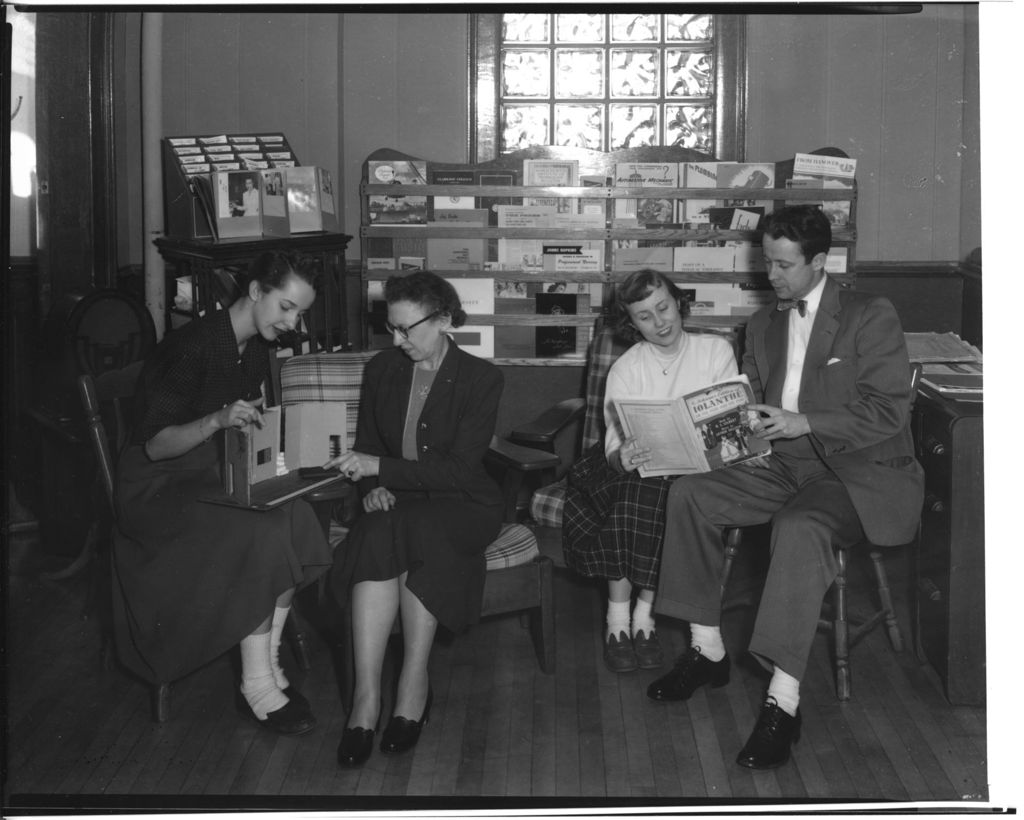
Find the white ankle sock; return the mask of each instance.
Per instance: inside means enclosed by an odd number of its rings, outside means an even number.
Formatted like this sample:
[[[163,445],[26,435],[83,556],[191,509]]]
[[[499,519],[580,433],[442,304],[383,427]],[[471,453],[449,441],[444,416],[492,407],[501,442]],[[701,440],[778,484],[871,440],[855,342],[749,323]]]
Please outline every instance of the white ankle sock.
[[[767,696],[774,698],[779,707],[789,715],[795,716],[799,705],[799,691],[800,681],[785,672],[776,666],[769,684]]]
[[[625,632],[628,636],[630,629],[630,603],[628,600],[619,602],[609,600],[606,619],[606,639],[610,634],[618,638],[620,632]]]
[[[691,623],[691,645],[700,649],[702,655],[711,661],[716,662],[725,658],[726,652],[719,627]]]
[[[287,689],[290,684],[280,664],[279,655],[281,641],[284,626],[290,611],[290,607],[275,607],[270,633],[270,660],[276,684],[282,690]]]
[[[638,597],[633,609],[631,626],[633,638],[639,631],[643,631],[648,638],[655,630],[655,623],[652,614],[652,608],[653,602]]]
[[[264,720],[269,712],[282,708],[288,703],[288,699],[276,683],[270,660],[270,632],[260,634],[252,634],[243,639],[240,645],[242,664],[242,679],[240,690],[258,719]]]

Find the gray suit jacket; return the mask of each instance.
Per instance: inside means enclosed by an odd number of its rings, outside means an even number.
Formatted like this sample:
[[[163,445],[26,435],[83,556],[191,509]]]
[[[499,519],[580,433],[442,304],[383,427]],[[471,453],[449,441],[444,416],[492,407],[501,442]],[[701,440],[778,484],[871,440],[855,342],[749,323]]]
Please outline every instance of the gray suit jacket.
[[[847,488],[868,539],[879,545],[903,544],[912,539],[921,515],[925,476],[915,457],[910,427],[911,373],[903,332],[895,310],[887,298],[842,289],[830,278],[826,283],[812,329],[802,373],[798,410],[807,416],[811,429],[810,440],[815,450]],[[774,303],[750,317],[742,369],[750,380],[756,397],[768,405],[780,406],[786,367],[788,312],[777,310]]]

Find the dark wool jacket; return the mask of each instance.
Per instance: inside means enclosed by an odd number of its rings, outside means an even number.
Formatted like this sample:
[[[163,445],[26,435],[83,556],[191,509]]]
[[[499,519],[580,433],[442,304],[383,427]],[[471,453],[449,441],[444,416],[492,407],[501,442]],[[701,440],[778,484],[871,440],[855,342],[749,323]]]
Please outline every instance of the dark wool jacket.
[[[807,415],[813,448],[846,487],[869,540],[880,545],[903,544],[912,538],[920,517],[924,490],[923,471],[916,460],[910,431],[911,371],[902,329],[893,305],[885,297],[845,290],[830,279],[826,283],[811,332],[803,368],[799,398],[799,412]],[[748,375],[757,400],[779,408],[786,369],[789,315],[772,304],[753,315],[747,326],[742,371]]]
[[[437,497],[455,497],[486,505],[502,505],[501,489],[486,473],[483,462],[495,430],[498,408],[503,388],[503,375],[493,364],[462,351],[449,339],[450,348],[440,367],[419,419],[417,433],[418,460],[414,462],[401,459],[403,431],[414,364],[397,348],[383,351],[368,362],[365,370],[354,450],[381,457],[379,476],[362,481],[364,491],[377,484],[393,491],[407,490],[424,492]]]

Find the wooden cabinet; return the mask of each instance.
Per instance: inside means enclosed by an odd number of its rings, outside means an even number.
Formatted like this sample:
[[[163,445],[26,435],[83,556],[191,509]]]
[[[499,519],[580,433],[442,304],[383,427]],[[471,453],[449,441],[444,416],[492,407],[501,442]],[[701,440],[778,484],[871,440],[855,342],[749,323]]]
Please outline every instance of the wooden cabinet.
[[[847,201],[850,207],[849,224],[833,229],[833,247],[846,250],[846,272],[833,275],[841,284],[854,282],[856,233],[856,189],[787,189],[786,180],[792,177],[793,159],[775,163],[775,187],[663,188],[627,187],[615,184],[618,163],[700,163],[715,159],[687,148],[651,147],[608,152],[540,145],[477,164],[436,163],[386,148],[373,152],[364,164],[360,190],[362,278],[364,286],[372,286],[394,275],[404,275],[402,260],[424,259],[429,238],[485,240],[488,249],[483,263],[471,269],[448,270],[434,265],[432,271],[448,278],[489,278],[507,282],[611,285],[627,277],[629,270],[616,269],[614,251],[623,240],[671,245],[727,242],[731,240],[761,242],[757,230],[736,230],[684,222],[647,225],[616,220],[616,204],[622,200],[663,199],[677,204],[689,199],[720,202],[769,201],[779,205],[802,201]],[[538,198],[575,199],[583,212],[600,213],[599,225],[578,229],[452,225],[432,221],[429,215],[434,197],[467,197],[479,205],[498,200],[514,205]],[[496,267],[495,249],[499,240],[547,240],[554,244],[587,242],[604,243],[602,270],[532,272],[510,266]],[[537,326],[572,326],[589,335],[596,315],[606,308],[611,289],[604,286],[602,305],[595,298],[586,310],[578,308],[576,314],[545,315],[536,310],[500,310],[497,304],[492,313],[470,312],[466,325],[517,329],[528,334]],[[581,184],[577,187],[523,186],[524,161],[577,161]],[[427,224],[382,224],[370,207],[374,199],[426,197],[428,213]],[[670,277],[685,288],[702,283],[729,283],[737,285],[766,285],[762,269],[671,271]],[[427,184],[387,183],[371,177],[369,168],[396,161],[425,163]],[[726,314],[688,316],[687,326],[740,330],[747,315],[736,310]],[[587,340],[577,337],[577,359],[552,359],[541,356],[509,356],[496,352],[492,360],[499,364],[581,364]],[[364,304],[362,312],[368,327],[363,341],[369,346],[391,343],[386,336],[373,337],[372,304]],[[488,182],[503,176],[516,182],[497,186]],[[835,149],[820,149],[816,153],[846,156]],[[489,184],[460,184],[461,177]],[[385,268],[368,263],[368,259],[387,263]],[[450,184],[436,184],[443,177]]]
[[[920,537],[914,557],[913,588],[914,636],[918,654],[931,663],[943,680],[948,699],[955,704],[981,705],[985,700],[985,598],[983,408],[982,402],[956,402],[923,388],[914,410],[914,426],[919,459],[926,472],[926,491]]]
[[[348,337],[347,304],[345,281],[345,250],[351,237],[347,234],[319,232],[285,237],[258,239],[223,239],[219,241],[178,237],[160,237],[154,241],[162,256],[172,267],[167,276],[165,317],[167,329],[171,329],[175,315],[190,318],[230,303],[234,274],[245,269],[256,256],[268,250],[280,250],[312,258],[320,268],[321,278],[316,301],[307,316],[303,341],[309,341],[313,350],[349,349],[351,345]],[[176,305],[180,281],[184,293]]]

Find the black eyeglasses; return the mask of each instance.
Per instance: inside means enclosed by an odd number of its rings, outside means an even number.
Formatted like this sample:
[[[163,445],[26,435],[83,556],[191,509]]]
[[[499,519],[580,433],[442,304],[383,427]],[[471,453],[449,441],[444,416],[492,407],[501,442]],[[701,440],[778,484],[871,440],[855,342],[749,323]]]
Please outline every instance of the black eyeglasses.
[[[392,334],[396,332],[404,339],[408,340],[410,331],[419,325],[437,316],[442,311],[436,310],[423,318],[406,327],[396,326],[385,320],[385,326],[388,332]]]

